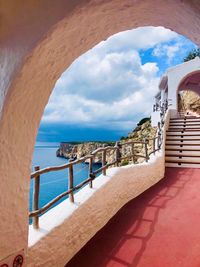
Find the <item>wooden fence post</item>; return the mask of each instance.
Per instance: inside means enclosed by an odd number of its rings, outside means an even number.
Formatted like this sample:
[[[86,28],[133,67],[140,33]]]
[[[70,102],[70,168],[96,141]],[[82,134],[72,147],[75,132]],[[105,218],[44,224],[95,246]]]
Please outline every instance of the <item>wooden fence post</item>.
[[[148,152],[148,148],[147,144],[148,146],[148,141],[145,137],[144,141],[145,143],[144,142],[145,150],[145,154],[146,162],[148,162],[149,157]]]
[[[133,143],[131,147],[132,151],[132,160],[134,164],[135,162],[135,158],[134,149],[134,145]]]
[[[106,164],[106,150],[103,150],[102,153],[102,166],[103,168]],[[106,169],[103,169],[102,172],[103,175],[106,175]],[[105,145],[102,146],[105,147]]]
[[[153,138],[153,152],[155,156],[155,152],[156,148],[155,150],[155,144],[156,140],[157,139]]]
[[[89,173],[89,177],[92,178],[93,172],[93,156],[91,156],[89,160],[89,167],[88,171]],[[93,185],[92,181],[90,181],[89,186],[91,189],[93,186]]]
[[[158,151],[160,149],[161,145],[161,124],[162,123],[158,122],[158,134],[157,145]]]
[[[34,180],[34,184],[33,199],[33,205],[32,210],[34,211],[39,209],[39,200],[40,184],[40,175],[37,175]],[[34,229],[38,229],[39,227],[39,215],[35,215],[37,216],[34,216],[32,220],[33,220],[33,227]],[[36,172],[37,171],[41,168],[38,166],[37,166],[34,168]]]
[[[119,166],[120,156],[120,151],[119,142],[117,141],[115,145],[116,149],[115,153],[117,154],[115,154],[116,160],[116,166],[118,167]]]
[[[73,177],[74,179],[73,174],[73,165],[71,164],[68,169],[68,187],[69,191],[71,189],[73,189]],[[73,190],[69,195],[70,202],[74,203],[74,199]]]

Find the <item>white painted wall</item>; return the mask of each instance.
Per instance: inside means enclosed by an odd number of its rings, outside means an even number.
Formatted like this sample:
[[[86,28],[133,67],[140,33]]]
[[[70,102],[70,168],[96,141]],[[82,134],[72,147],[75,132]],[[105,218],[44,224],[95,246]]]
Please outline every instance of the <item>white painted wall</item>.
[[[156,112],[152,112],[151,115],[151,126],[153,127],[157,127],[158,126],[158,122],[160,122],[160,111],[154,111]]]
[[[198,57],[196,57],[196,58],[192,60],[181,64],[172,68],[169,68],[166,73],[168,77],[168,99],[170,99],[170,103],[172,104],[170,107],[170,109],[176,109],[179,107],[177,106],[178,100],[178,89],[181,82],[185,77],[192,73],[200,70],[200,58]]]
[[[162,26],[172,29],[186,36],[199,45],[200,41],[199,31],[200,27],[200,4],[197,0],[183,1],[172,1],[148,0],[138,1],[126,0],[122,1],[110,0],[93,1],[77,0],[72,1],[60,0],[52,1],[46,0],[40,1],[30,0],[28,1],[0,1],[1,24],[0,31],[0,99],[0,186],[1,190],[0,201],[1,218],[0,223],[0,260],[16,255],[22,249],[27,250],[28,224],[28,205],[31,164],[32,155],[39,125],[46,104],[57,80],[65,69],[69,67],[72,62],[85,52],[101,41],[118,32],[146,25]],[[42,256],[43,250],[36,256],[39,260]],[[46,250],[51,249],[46,246]]]
[[[195,59],[189,61],[168,69],[161,80],[160,84],[161,96],[161,102],[164,102],[167,98],[169,105],[169,109],[173,109],[177,110],[178,108],[178,90],[180,85],[184,78],[185,78],[189,75],[197,71],[200,71],[200,58],[196,57]],[[153,124],[157,119],[157,115],[152,113],[153,122],[152,125],[155,125]],[[156,102],[156,97],[155,99],[155,104]],[[162,86],[164,87],[162,89],[161,85]]]

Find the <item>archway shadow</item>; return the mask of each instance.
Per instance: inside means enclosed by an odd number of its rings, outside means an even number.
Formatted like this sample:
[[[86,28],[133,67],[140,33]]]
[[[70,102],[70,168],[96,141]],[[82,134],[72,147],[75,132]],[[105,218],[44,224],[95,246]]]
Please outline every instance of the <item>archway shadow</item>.
[[[136,198],[127,203],[84,247],[72,258],[70,262],[66,264],[66,267],[92,267],[107,266],[108,263],[112,263],[111,266],[115,266],[134,267],[138,265],[147,246],[148,242],[151,238],[155,230],[160,212],[167,207],[169,201],[177,197],[187,184],[193,177],[194,169],[175,168],[166,168],[165,178]]]

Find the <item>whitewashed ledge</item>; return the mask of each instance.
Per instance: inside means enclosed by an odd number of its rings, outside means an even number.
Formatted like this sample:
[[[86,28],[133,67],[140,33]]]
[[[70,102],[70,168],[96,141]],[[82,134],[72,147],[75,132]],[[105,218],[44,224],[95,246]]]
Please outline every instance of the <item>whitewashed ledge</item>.
[[[94,188],[90,189],[88,185],[75,194],[75,203],[73,204],[66,200],[40,217],[40,230],[34,230],[30,225],[29,234],[29,245],[27,263],[28,266],[52,266],[63,267],[109,220],[116,214],[119,209],[129,201],[137,196],[156,183],[164,177],[164,152],[157,152],[155,156],[152,155],[148,163],[144,163],[137,165],[130,165],[122,167],[108,169],[106,176],[101,175],[94,180]]]

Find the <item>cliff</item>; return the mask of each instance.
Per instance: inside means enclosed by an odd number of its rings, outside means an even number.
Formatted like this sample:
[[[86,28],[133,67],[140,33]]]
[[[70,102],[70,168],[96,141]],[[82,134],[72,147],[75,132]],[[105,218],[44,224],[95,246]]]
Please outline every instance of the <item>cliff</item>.
[[[57,156],[66,158],[74,160],[92,153],[95,150],[100,147],[110,145],[114,146],[115,142],[95,142],[73,143],[68,143],[62,142],[57,152]],[[136,141],[142,140],[145,138],[151,138],[155,136],[156,132],[156,128],[151,128],[151,123],[149,118],[145,118],[139,122],[136,128],[130,133],[129,133],[127,137],[122,137],[120,141],[120,145],[131,140]],[[138,154],[145,156],[144,147],[140,144],[135,144],[134,147],[135,158],[134,159],[134,163],[140,163],[144,161],[144,158],[137,157]],[[121,156],[124,157],[132,153],[132,145],[125,144],[121,146]],[[109,163],[115,160],[115,155],[114,151],[108,151],[107,154],[107,162]],[[101,163],[101,154],[100,152],[94,160],[95,163]],[[125,165],[130,163],[132,159],[128,160],[125,160],[120,164]],[[151,150],[152,146],[152,142],[149,142],[148,149]]]
[[[193,113],[195,113],[195,115],[200,115],[200,99],[199,95],[192,91],[183,91],[182,94],[181,100],[180,100],[187,111],[189,111]]]
[[[136,128],[130,133],[129,133],[127,137],[122,139],[120,143],[124,143],[131,140],[134,141],[140,141],[146,139],[144,138],[150,139],[154,137],[155,137],[157,129],[157,128],[151,126],[151,122],[150,119],[145,118],[139,122]],[[140,144],[135,144],[134,147],[134,155],[135,153],[134,163],[140,163],[144,161],[146,159],[139,157],[137,157],[137,155],[141,155],[143,156],[145,155],[145,151],[143,146]],[[129,154],[131,154],[132,146],[133,145],[123,145],[121,151],[122,157],[126,156]],[[129,160],[125,160],[120,164],[125,165],[130,164],[132,160],[131,157]],[[148,145],[148,150],[151,151],[153,143],[150,141]]]
[[[92,153],[92,152],[98,148],[103,146],[114,145],[114,142],[92,142],[74,143],[63,143],[65,142],[61,143],[59,148],[56,153],[58,157],[63,157],[69,159],[74,160],[81,157],[85,156]],[[94,160],[95,163],[101,163],[101,155],[99,154]]]

